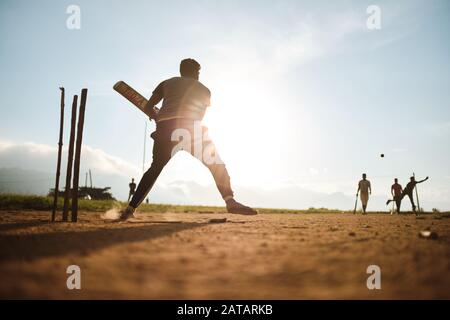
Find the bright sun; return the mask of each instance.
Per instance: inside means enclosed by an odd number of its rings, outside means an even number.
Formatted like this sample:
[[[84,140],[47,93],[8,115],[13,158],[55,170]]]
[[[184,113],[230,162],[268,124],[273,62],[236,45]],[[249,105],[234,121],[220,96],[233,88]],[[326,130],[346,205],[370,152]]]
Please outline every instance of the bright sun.
[[[209,129],[209,134],[214,141],[220,154],[224,161],[241,183],[258,182],[278,155],[272,153],[281,134],[280,122],[277,118],[277,114],[271,105],[273,101],[267,92],[258,92],[258,88],[249,88],[235,84],[229,88],[224,88],[213,93],[212,105],[208,110],[203,122]]]

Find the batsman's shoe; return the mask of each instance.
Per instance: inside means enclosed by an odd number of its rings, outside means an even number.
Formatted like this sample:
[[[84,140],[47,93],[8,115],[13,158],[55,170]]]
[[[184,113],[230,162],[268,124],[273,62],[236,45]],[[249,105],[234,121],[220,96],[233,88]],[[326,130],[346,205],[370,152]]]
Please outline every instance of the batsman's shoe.
[[[389,205],[390,204],[392,200],[387,200],[386,205]]]
[[[233,199],[231,199],[226,202],[226,206],[228,213],[236,214],[249,215],[256,215],[258,212],[255,210],[238,202]]]
[[[124,221],[135,216],[134,215],[135,208],[128,206],[128,207],[120,211],[120,215],[118,219],[119,220]]]

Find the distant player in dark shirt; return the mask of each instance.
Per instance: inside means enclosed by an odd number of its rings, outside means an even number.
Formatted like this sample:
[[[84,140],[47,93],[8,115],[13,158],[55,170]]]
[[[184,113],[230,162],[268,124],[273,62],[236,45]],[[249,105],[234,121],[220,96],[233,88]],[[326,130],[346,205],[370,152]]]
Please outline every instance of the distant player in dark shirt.
[[[136,189],[136,182],[135,184],[134,179],[133,177],[131,183],[129,183],[129,193],[128,202],[129,202],[131,198],[134,194]]]
[[[389,203],[395,200],[396,202],[399,201],[400,204],[401,202],[405,196],[408,196],[410,200],[412,207],[412,209],[415,213],[416,209],[416,206],[413,199],[413,191],[417,184],[425,181],[429,179],[428,175],[425,179],[418,181],[417,182],[413,176],[411,178],[410,176],[410,181],[403,190],[401,194],[398,198],[398,200],[393,199],[394,200],[391,199],[387,201],[386,205],[389,205]]]
[[[394,183],[391,187],[391,195],[393,196],[393,200],[395,201],[397,209],[397,213],[400,213],[401,201],[401,195],[403,190],[402,186],[398,183],[398,179],[396,178],[394,179]]]

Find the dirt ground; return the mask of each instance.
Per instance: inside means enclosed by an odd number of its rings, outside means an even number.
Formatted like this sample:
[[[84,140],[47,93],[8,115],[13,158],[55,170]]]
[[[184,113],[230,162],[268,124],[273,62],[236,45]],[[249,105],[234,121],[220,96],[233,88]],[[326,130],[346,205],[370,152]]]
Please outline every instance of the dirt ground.
[[[414,216],[370,214],[365,216],[348,214],[263,214],[249,217],[225,214],[155,213],[142,213],[132,222],[118,223],[102,220],[99,213],[81,213],[79,223],[48,223],[50,212],[29,212],[0,211],[0,298],[89,299],[327,299],[402,299],[421,299],[450,298],[450,219],[436,215]],[[78,265],[81,269],[81,290],[68,290],[66,286],[67,275],[66,268],[70,265]],[[381,269],[381,290],[367,290],[368,265],[378,265]],[[417,235],[426,228],[438,233],[438,239],[423,239]],[[212,218],[228,218],[226,223],[209,223]]]

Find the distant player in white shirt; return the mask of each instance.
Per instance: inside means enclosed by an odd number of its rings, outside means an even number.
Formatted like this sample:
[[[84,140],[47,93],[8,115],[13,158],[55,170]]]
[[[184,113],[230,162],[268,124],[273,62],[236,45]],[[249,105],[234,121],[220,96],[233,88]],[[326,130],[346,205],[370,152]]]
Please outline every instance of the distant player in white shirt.
[[[369,199],[369,194],[371,194],[371,186],[370,181],[366,179],[367,176],[364,172],[362,175],[362,180],[359,181],[358,185],[357,196],[360,195],[363,210],[363,214],[367,214],[366,213],[367,204]]]

